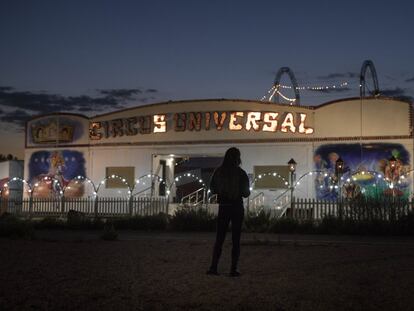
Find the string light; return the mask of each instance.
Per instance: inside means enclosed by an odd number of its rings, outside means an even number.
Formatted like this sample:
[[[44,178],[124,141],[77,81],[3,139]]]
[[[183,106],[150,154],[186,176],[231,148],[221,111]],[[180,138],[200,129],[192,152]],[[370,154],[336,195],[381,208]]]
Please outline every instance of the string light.
[[[279,90],[280,89],[294,89],[294,87],[292,86],[277,84],[279,85],[274,85],[267,91],[267,95],[264,95],[261,99],[261,101],[263,101],[268,97],[270,102],[276,93],[286,100],[293,102],[297,100],[296,99],[290,98],[282,94]],[[323,91],[342,88],[346,87],[350,84],[346,81],[339,84],[319,86],[299,86],[295,88],[296,90],[313,91]]]
[[[185,173],[182,175],[176,176],[173,183],[180,181],[180,179],[187,177],[187,178],[189,177],[200,183],[204,187],[206,186],[202,179],[195,175],[190,173]],[[171,183],[170,187],[170,189],[172,185]]]

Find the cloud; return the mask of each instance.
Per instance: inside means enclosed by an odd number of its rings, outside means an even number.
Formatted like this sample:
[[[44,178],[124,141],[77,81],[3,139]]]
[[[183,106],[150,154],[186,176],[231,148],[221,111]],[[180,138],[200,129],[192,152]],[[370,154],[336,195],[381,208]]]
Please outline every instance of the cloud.
[[[406,93],[406,90],[398,87],[397,87],[393,89],[388,89],[380,90],[380,94],[384,96],[391,97],[396,99],[400,99],[400,100],[413,102],[414,101],[414,97],[411,96]]]
[[[143,91],[139,89],[99,89],[101,90],[96,90],[102,95],[104,95],[110,97],[126,99],[133,99],[135,95],[143,93]]]
[[[339,78],[343,79],[348,78],[359,78],[359,74],[352,72],[348,72],[344,73],[331,73],[325,76],[321,76],[317,77],[318,79],[323,80],[337,79]]]
[[[11,123],[21,126],[24,126],[26,121],[30,119],[32,115],[23,110],[19,109],[17,109],[11,112],[6,112],[0,117],[0,121],[4,122]]]
[[[8,86],[0,86],[0,91],[9,91],[13,90],[13,88]]]
[[[159,91],[155,89],[148,89],[144,92],[149,93],[156,93]]]
[[[405,82],[414,82],[414,77],[411,78],[407,79],[406,78]]]
[[[145,103],[150,100],[154,100],[155,96],[138,96],[151,90],[149,93],[156,93],[156,89],[147,89],[143,91],[139,89],[106,89],[98,90],[98,96],[95,97],[87,95],[73,96],[64,96],[56,94],[50,94],[43,92],[18,91],[11,87],[5,86],[0,86],[0,115],[3,111],[0,121],[22,125],[31,115],[36,115],[59,112],[86,113],[94,112],[98,113],[111,111],[123,108],[138,103]],[[14,108],[13,112],[4,112],[1,108],[5,108],[6,111]]]

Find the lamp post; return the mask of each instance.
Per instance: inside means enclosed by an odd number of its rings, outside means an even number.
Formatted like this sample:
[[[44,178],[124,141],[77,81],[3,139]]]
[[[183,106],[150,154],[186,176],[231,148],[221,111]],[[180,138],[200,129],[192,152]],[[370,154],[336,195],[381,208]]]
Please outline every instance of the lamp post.
[[[343,174],[344,168],[344,162],[342,158],[340,157],[336,160],[335,165],[335,174],[337,182],[338,192],[338,208],[339,206],[338,213],[341,220],[342,218],[342,190],[341,179]]]
[[[294,199],[293,195],[294,189],[294,185],[296,178],[296,172],[295,174],[297,164],[293,158],[292,158],[288,161],[289,177],[290,196],[291,209],[292,217],[294,217]]]
[[[395,189],[394,191],[395,184],[394,186],[395,175],[397,160],[394,156],[391,156],[388,160],[389,165],[390,169],[390,184],[389,186],[392,190],[392,196],[394,200],[395,194]]]
[[[335,175],[337,182],[337,184],[339,189],[338,193],[340,199],[341,197],[342,199],[341,186],[340,182],[343,174],[344,168],[344,161],[340,157],[336,160],[335,165]]]

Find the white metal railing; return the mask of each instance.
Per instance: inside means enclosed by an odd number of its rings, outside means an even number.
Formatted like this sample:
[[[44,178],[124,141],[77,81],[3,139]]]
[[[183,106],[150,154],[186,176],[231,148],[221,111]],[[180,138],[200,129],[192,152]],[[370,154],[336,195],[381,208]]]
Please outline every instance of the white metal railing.
[[[208,200],[208,204],[217,204],[218,196],[217,194],[212,194],[214,195],[209,196],[207,202]]]
[[[144,196],[146,197],[148,196],[148,192],[149,192],[151,196],[151,191],[150,191],[152,188],[152,186],[150,186],[146,188],[142,190],[141,190],[138,192],[133,194],[134,197],[140,197]]]
[[[291,199],[290,192],[288,191],[286,191],[283,193],[274,200],[274,203],[273,208],[275,211],[276,217],[283,217],[286,213],[287,209],[291,206]]]
[[[264,192],[260,192],[248,201],[248,203],[249,211],[257,213],[264,205],[265,195],[264,197]]]
[[[185,196],[181,199],[181,204],[186,205],[191,205],[195,206],[201,204],[203,204],[205,196],[205,189],[203,188],[199,188],[199,189]]]

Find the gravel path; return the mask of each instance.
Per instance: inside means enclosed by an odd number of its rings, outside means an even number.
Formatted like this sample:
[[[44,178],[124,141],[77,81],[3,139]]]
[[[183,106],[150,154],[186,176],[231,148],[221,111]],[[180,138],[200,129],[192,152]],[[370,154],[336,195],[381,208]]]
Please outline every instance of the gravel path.
[[[412,310],[414,306],[414,245],[401,238],[401,243],[390,243],[388,239],[383,243],[358,243],[304,243],[276,242],[265,239],[245,239],[242,244],[242,253],[240,267],[242,274],[241,278],[229,278],[224,274],[217,277],[204,275],[209,263],[212,245],[211,234],[196,238],[180,235],[165,236],[146,234],[139,238],[112,242],[91,239],[37,240],[32,241],[0,239],[0,310]],[[220,267],[225,274],[230,262],[230,245],[226,243]]]

